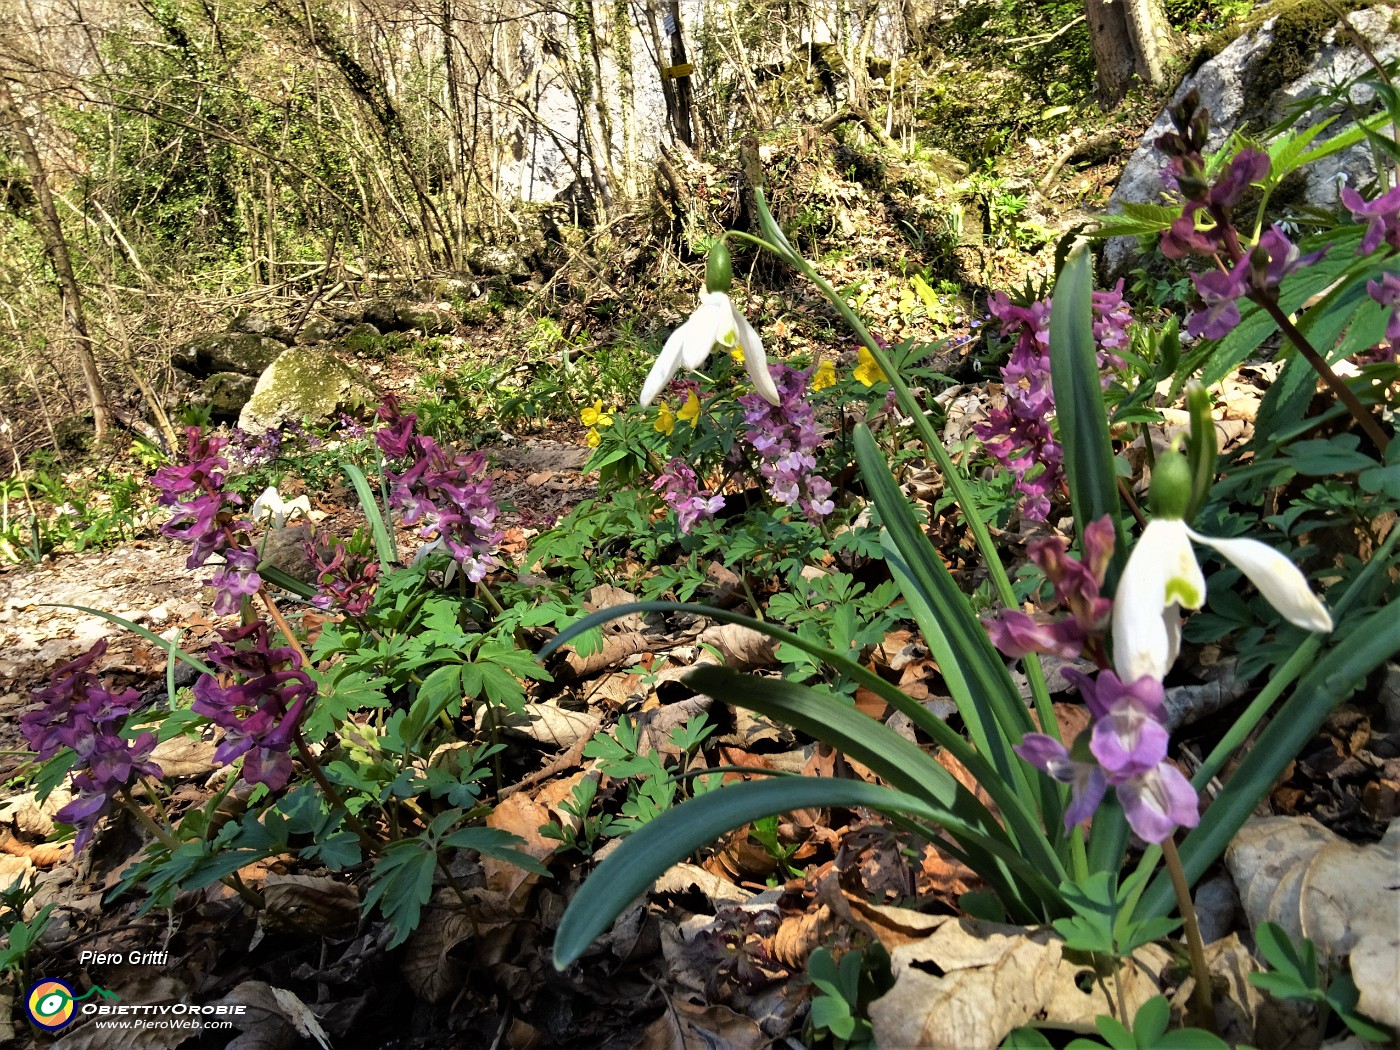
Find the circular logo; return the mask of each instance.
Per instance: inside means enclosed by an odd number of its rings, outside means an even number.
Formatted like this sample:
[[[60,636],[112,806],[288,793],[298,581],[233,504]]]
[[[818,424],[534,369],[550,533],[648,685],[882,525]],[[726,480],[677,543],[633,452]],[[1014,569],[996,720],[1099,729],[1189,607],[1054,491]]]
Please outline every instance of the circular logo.
[[[53,979],[44,979],[34,984],[29,991],[26,1001],[27,1014],[34,1024],[45,1030],[56,1031],[65,1027],[75,1019],[74,993],[64,982]]]

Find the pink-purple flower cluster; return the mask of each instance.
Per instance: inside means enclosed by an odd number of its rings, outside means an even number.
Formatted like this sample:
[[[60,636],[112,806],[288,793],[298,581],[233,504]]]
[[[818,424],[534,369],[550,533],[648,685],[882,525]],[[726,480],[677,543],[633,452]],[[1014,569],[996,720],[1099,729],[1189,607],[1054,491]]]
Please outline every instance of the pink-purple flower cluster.
[[[1111,616],[1112,602],[1100,594],[1114,545],[1114,528],[1110,518],[1105,516],[1090,523],[1084,531],[1084,560],[1070,559],[1065,542],[1057,536],[1031,543],[1026,550],[1031,560],[1041,568],[1052,585],[1055,601],[1069,610],[1071,616],[1047,624],[1020,610],[1004,610],[985,623],[994,645],[1005,654],[1018,658],[1032,652],[1053,654],[1070,660],[1100,643]]]
[[[32,697],[40,705],[20,715],[21,732],[42,761],[50,759],[66,746],[79,756],[71,774],[73,799],[58,811],[55,818],[76,828],[75,850],[82,850],[89,842],[99,820],[109,811],[114,795],[141,776],[162,777],[161,768],[149,759],[158,739],[153,732],[144,732],[129,740],[120,736],[127,717],[142,705],[137,690],[110,691],[90,669],[106,650],[106,641],[99,641],[84,655],[56,670],[47,686],[33,692]]]
[[[187,448],[184,463],[162,467],[154,476],[151,483],[159,491],[158,504],[173,508],[172,518],[160,528],[163,535],[192,544],[186,564],[189,569],[204,565],[213,554],[223,557],[223,563],[208,582],[217,591],[213,611],[224,616],[238,611],[244,598],[257,593],[262,581],[256,570],[259,560],[256,552],[246,546],[247,521],[237,519],[242,501],[238,495],[222,491],[228,461],[220,454],[227,441],[223,438],[203,435],[199,427],[187,427]]]
[[[1230,269],[1222,269],[1191,275],[1201,306],[1188,317],[1187,332],[1193,336],[1218,339],[1229,333],[1241,320],[1237,301],[1253,294],[1276,296],[1283,277],[1321,258],[1326,249],[1303,256],[1278,225],[1274,225],[1262,234],[1254,249],[1248,255],[1242,255]]]
[[[403,469],[397,472],[385,470],[392,504],[401,511],[405,524],[421,524],[420,535],[425,538],[435,533],[470,580],[479,583],[497,563],[493,554],[503,535],[494,526],[499,510],[491,495],[491,478],[484,473],[486,455],[479,451],[462,455],[450,453],[426,435],[414,435],[416,415],[402,413],[395,398],[389,396],[376,414],[387,423],[374,434],[379,447],[386,457],[399,462]]]
[[[720,495],[703,493],[699,488],[697,477],[693,469],[679,459],[672,458],[666,465],[662,473],[653,484],[653,490],[659,492],[663,501],[676,512],[680,532],[686,535],[700,520],[712,518],[724,505],[724,498]]]
[[[363,618],[371,603],[377,587],[380,565],[373,558],[349,549],[345,544],[324,533],[306,543],[306,555],[315,569],[314,581],[319,591],[311,600],[312,606],[324,610],[336,610],[351,618]]]
[[[1037,300],[1024,307],[1013,304],[1005,294],[997,291],[989,298],[989,311],[1000,323],[1001,335],[1017,339],[1006,365],[1001,368],[1005,404],[992,408],[986,421],[975,426],[974,433],[984,444],[988,453],[1016,476],[1015,488],[1022,495],[1021,513],[1030,520],[1044,520],[1050,512],[1049,494],[1063,482],[1062,448],[1054,436],[1051,419],[1054,408],[1049,352],[1049,300]],[[1124,303],[1122,279],[1112,290],[1093,292],[1093,330],[1100,369],[1121,368],[1124,362],[1114,351],[1127,347],[1131,313]]]
[[[1071,786],[1071,802],[1065,813],[1066,830],[1090,818],[1110,787],[1114,787],[1131,828],[1145,841],[1160,843],[1178,826],[1195,826],[1199,819],[1196,793],[1184,776],[1166,759],[1169,735],[1164,725],[1164,695],[1161,681],[1147,675],[1125,684],[1107,665],[1104,637],[1111,620],[1112,602],[1100,594],[1114,545],[1114,529],[1106,515],[1085,527],[1083,560],[1069,559],[1064,542],[1055,537],[1031,545],[1028,552],[1052,583],[1056,600],[1069,609],[1070,617],[1057,623],[1041,624],[1020,611],[1005,611],[986,625],[994,644],[1004,653],[1019,658],[1031,652],[1050,653],[1069,660],[1088,650],[1102,669],[1094,677],[1068,667],[1061,672],[1079,688],[1094,723],[1069,749],[1048,734],[1028,733],[1014,749],[1026,761],[1054,779]]]
[[[1094,677],[1065,668],[1064,674],[1077,684],[1094,721],[1091,729],[1068,749],[1052,736],[1029,732],[1014,749],[1026,761],[1059,782],[1072,786],[1071,802],[1065,813],[1066,830],[1091,818],[1110,786],[1114,787],[1131,829],[1145,841],[1160,844],[1178,827],[1194,827],[1199,821],[1197,793],[1183,774],[1166,759],[1169,735],[1163,724],[1164,698],[1162,683],[1148,675],[1124,684],[1112,670],[1102,670]]]
[[[315,686],[308,674],[301,669],[301,655],[292,647],[271,648],[266,623],[258,621],[245,627],[220,630],[222,641],[211,645],[208,656],[227,681],[206,673],[195,682],[193,711],[208,718],[225,732],[214,755],[216,763],[227,765],[243,757],[242,776],[249,783],[261,783],[276,791],[286,785],[292,773],[290,750],[298,723],[315,694]]]
[[[1176,130],[1158,137],[1156,145],[1168,158],[1163,180],[1175,186],[1185,200],[1183,212],[1162,235],[1160,247],[1164,255],[1175,260],[1197,255],[1217,260],[1219,268],[1192,277],[1199,303],[1187,320],[1188,335],[1219,340],[1240,322],[1238,302],[1243,297],[1267,302],[1276,299],[1283,277],[1319,259],[1327,249],[1303,256],[1277,224],[1262,234],[1253,249],[1243,247],[1231,215],[1251,185],[1266,178],[1272,166],[1267,154],[1248,148],[1238,151],[1213,185],[1208,181],[1203,154],[1209,127],[1209,114],[1194,91],[1170,110]]]
[[[813,371],[799,371],[782,364],[769,364],[780,400],[772,405],[757,393],[738,398],[745,411],[744,420],[746,427],[740,435],[758,457],[760,472],[773,499],[786,506],[798,506],[809,520],[814,521],[834,511],[833,487],[827,479],[815,473],[817,463],[814,453],[823,443],[811,404],[806,400],[807,386]]]
[[[1400,187],[1396,187],[1368,202],[1356,191],[1350,187],[1343,187],[1340,193],[1341,201],[1351,212],[1355,220],[1367,222],[1367,230],[1359,247],[1359,254],[1369,254],[1383,243],[1395,251],[1400,251]],[[1378,303],[1392,308],[1386,331],[1386,338],[1391,345],[1387,357],[1392,360],[1400,346],[1400,273],[1385,271],[1379,280],[1367,281],[1368,294]]]

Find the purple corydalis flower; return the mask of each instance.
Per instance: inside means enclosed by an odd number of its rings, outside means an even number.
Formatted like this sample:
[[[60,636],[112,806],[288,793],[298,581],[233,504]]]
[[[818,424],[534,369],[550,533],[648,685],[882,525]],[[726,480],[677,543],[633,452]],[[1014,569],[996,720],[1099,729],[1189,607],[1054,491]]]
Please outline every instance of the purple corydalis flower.
[[[459,455],[444,449],[428,435],[414,435],[415,415],[401,413],[395,398],[387,397],[377,413],[388,424],[376,432],[376,442],[387,457],[405,462],[403,472],[385,471],[393,505],[400,510],[405,524],[423,523],[419,535],[426,538],[435,534],[472,582],[480,582],[497,563],[493,552],[503,536],[494,526],[499,510],[491,495],[492,480],[485,473],[486,456],[480,451]]]
[[[220,453],[226,443],[223,438],[202,435],[200,427],[187,427],[186,462],[161,468],[151,480],[159,492],[158,503],[173,508],[171,518],[160,528],[163,535],[189,543],[192,549],[186,561],[187,569],[203,566],[211,556],[221,555],[225,563],[208,582],[216,590],[215,611],[223,616],[238,611],[244,597],[257,593],[262,581],[256,570],[259,559],[246,545],[247,522],[236,519],[242,498],[222,490],[227,462]]]
[[[1104,772],[1096,763],[1075,760],[1060,742],[1045,734],[1027,733],[1013,749],[1023,760],[1052,778],[1071,787],[1071,802],[1065,812],[1064,819],[1066,831],[1090,818],[1101,802],[1106,792],[1108,782]]]
[[[1129,825],[1137,836],[1150,843],[1159,844],[1171,836],[1177,827],[1195,827],[1199,822],[1198,795],[1185,776],[1169,762],[1164,761],[1144,772],[1122,780],[1114,785]]]
[[[773,364],[768,367],[778,396],[776,404],[757,393],[741,396],[738,403],[745,408],[744,421],[746,425],[740,436],[758,456],[760,473],[767,484],[769,495],[780,504],[799,507],[809,519],[814,521],[832,512],[835,504],[830,498],[833,488],[828,480],[814,473],[817,463],[814,453],[824,443],[812,406],[806,399],[807,385],[814,371],[799,371],[782,364]]]
[[[1126,685],[1110,670],[1100,671],[1096,679],[1070,668],[1065,668],[1062,672],[1068,680],[1077,685],[1094,719],[1089,750],[1110,777],[1116,779],[1143,773],[1166,758],[1169,736],[1161,721],[1164,716],[1164,694],[1161,682],[1146,676]]]
[[[1341,201],[1352,213],[1354,219],[1367,222],[1367,230],[1359,248],[1359,254],[1368,254],[1376,249],[1383,241],[1393,249],[1400,250],[1400,186],[1395,187],[1368,203],[1353,187],[1345,186],[1340,191]]]
[[[1386,329],[1386,338],[1393,344],[1400,344],[1400,274],[1392,272],[1385,272],[1380,281],[1368,281],[1367,288],[1369,296],[1380,305],[1393,307]]]
[[[990,313],[1001,322],[1001,335],[1017,339],[1006,365],[1001,368],[1005,404],[991,408],[986,421],[975,426],[973,432],[983,442],[988,453],[1016,476],[1016,488],[1022,497],[1021,512],[1026,519],[1044,520],[1050,512],[1049,494],[1063,483],[1062,450],[1054,436],[1051,419],[1054,408],[1049,359],[1049,300],[1040,300],[1019,307],[1000,291],[989,298]],[[1093,328],[1100,369],[1121,368],[1124,362],[1113,351],[1127,345],[1127,326],[1132,317],[1123,305],[1122,280],[1110,291],[1093,293]]]
[[[1252,251],[1244,255],[1228,270],[1221,269],[1191,276],[1202,305],[1188,318],[1187,329],[1189,335],[1211,339],[1222,338],[1237,326],[1241,318],[1237,300],[1247,297],[1258,300],[1262,297],[1275,298],[1282,281],[1286,276],[1320,259],[1327,248],[1303,256],[1278,225],[1274,225],[1262,235]]]
[[[659,492],[663,501],[676,512],[680,533],[687,534],[700,520],[712,518],[724,505],[723,496],[703,493],[699,488],[697,476],[689,466],[679,459],[671,459],[652,486],[653,490]]]
[[[1078,656],[1087,646],[1100,644],[1111,614],[1112,602],[1100,595],[1114,543],[1114,531],[1111,519],[1106,515],[1086,526],[1083,540],[1084,556],[1082,560],[1070,559],[1064,541],[1056,536],[1027,545],[1029,556],[1045,573],[1053,588],[1055,601],[1069,609],[1071,616],[1053,623],[1041,623],[1021,610],[1004,610],[985,624],[994,646],[1004,654],[1018,659],[1032,652],[1052,654],[1068,660]]]
[[[97,642],[88,652],[55,671],[48,685],[33,692],[32,698],[39,706],[21,714],[21,732],[41,760],[51,759],[64,747],[70,747],[79,757],[71,772],[74,799],[56,813],[56,819],[76,827],[75,851],[81,851],[90,840],[101,817],[109,811],[114,795],[142,776],[162,777],[162,770],[149,757],[157,742],[156,734],[146,731],[129,740],[121,736],[127,716],[142,706],[136,690],[109,691],[90,668],[107,650],[106,640]]]
[[[318,609],[327,610],[335,609],[352,618],[363,617],[371,604],[377,587],[380,565],[372,558],[348,549],[345,544],[323,534],[306,543],[306,553],[315,569],[314,581],[318,589],[317,595],[311,599],[311,604]]]
[[[285,786],[293,770],[289,752],[298,722],[315,694],[315,686],[308,674],[301,669],[301,657],[292,647],[271,648],[267,625],[260,620],[247,626],[219,631],[222,640],[209,648],[210,661],[230,679],[226,685],[208,673],[195,682],[193,709],[224,730],[224,738],[215,751],[215,762],[226,765],[244,756],[243,779],[277,790]],[[244,678],[240,684],[232,680],[235,675]]]

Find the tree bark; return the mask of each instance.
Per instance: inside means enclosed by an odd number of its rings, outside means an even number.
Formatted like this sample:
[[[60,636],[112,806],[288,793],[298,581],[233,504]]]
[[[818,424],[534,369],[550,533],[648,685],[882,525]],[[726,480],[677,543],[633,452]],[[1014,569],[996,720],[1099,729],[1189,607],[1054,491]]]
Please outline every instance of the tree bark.
[[[1113,107],[1124,98],[1135,77],[1147,86],[1160,86],[1165,79],[1164,60],[1172,45],[1172,35],[1159,0],[1085,0],[1085,9],[1097,71],[1099,103],[1105,110]]]
[[[71,338],[74,353],[80,365],[88,392],[93,415],[95,440],[101,443],[112,422],[112,411],[96,364],[83,307],[83,301],[42,158],[13,95],[8,80],[0,75],[0,117],[10,128],[18,144],[29,174],[34,194],[33,217],[56,275],[63,309],[64,325]]]

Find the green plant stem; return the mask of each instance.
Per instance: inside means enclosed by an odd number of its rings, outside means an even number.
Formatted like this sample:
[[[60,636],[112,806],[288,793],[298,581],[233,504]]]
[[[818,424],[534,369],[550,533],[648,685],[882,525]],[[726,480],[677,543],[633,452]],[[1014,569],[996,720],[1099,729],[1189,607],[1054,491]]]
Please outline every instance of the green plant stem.
[[[1009,609],[1017,605],[1011,582],[987,526],[977,514],[961,470],[953,461],[923,409],[886,354],[847,301],[800,255],[784,251],[761,238],[731,230],[729,235],[750,242],[783,258],[800,270],[828,299],[871,354],[891,385],[902,412],[911,418],[922,442],[941,473],[971,532],[1002,604]],[[1021,660],[1044,733],[1059,739],[1059,730],[1039,660],[1033,653]]]
[[[1161,845],[1163,859],[1177,897],[1178,907],[1184,923],[1184,931],[1195,985],[1192,996],[1197,1024],[1211,1032],[1217,1031],[1213,1001],[1213,993],[1209,968],[1205,958],[1204,947],[1189,886],[1173,839],[1169,835]]]
[[[154,821],[141,805],[131,795],[128,788],[122,787],[120,791],[120,800],[123,805],[149,833],[173,853],[184,845],[170,831]],[[235,892],[255,908],[261,909],[266,906],[263,897],[234,876],[223,876],[218,880]]]
[[[1367,410],[1353,391],[1336,373],[1282,309],[1275,296],[1259,295],[1250,297],[1269,313],[1286,337],[1338,398],[1384,457],[1390,440],[1373,413]]]
[[[371,854],[378,853],[380,844],[368,831],[349,808],[325,775],[324,771],[306,741],[299,721],[293,728],[293,741],[303,762],[311,773],[328,804],[344,811],[344,821],[356,836],[365,850]],[[307,655],[274,601],[263,587],[258,592],[270,615],[293,649],[299,656],[303,667],[309,666]]]

